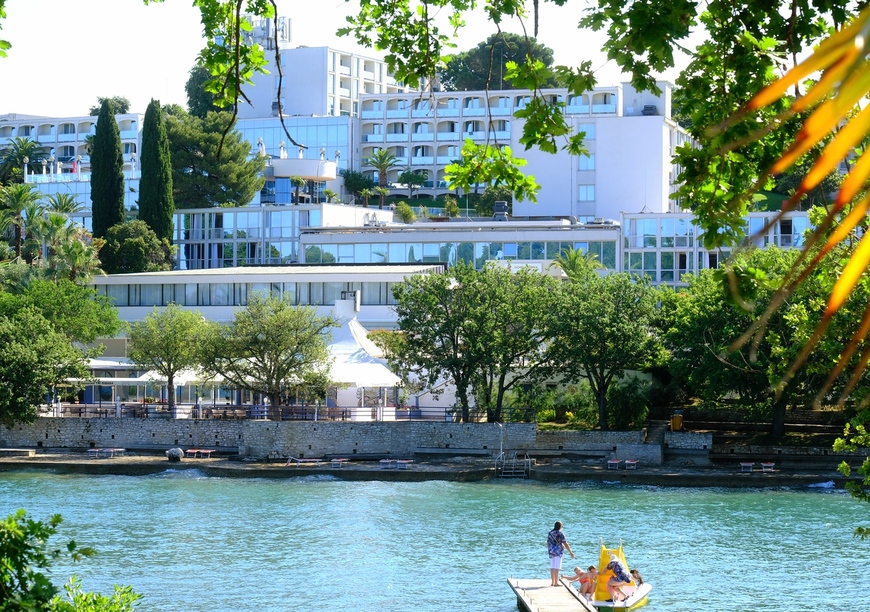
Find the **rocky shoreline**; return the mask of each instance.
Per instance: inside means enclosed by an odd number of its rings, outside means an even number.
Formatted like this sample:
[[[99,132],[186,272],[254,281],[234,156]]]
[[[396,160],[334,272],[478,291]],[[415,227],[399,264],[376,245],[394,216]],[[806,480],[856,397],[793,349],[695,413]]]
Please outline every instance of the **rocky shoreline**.
[[[210,477],[247,478],[266,478],[331,477],[343,480],[376,480],[406,482],[433,480],[460,481],[480,481],[496,479],[493,460],[479,457],[455,457],[438,460],[415,460],[409,464],[409,469],[386,469],[377,461],[348,461],[335,468],[328,461],[317,465],[287,466],[282,462],[245,461],[234,457],[186,458],[179,462],[170,462],[163,456],[129,454],[108,458],[90,458],[80,453],[39,453],[29,456],[13,456],[0,458],[0,471],[50,470],[55,473],[136,476],[160,473],[169,470],[197,470]],[[861,481],[855,477],[848,479],[831,467],[807,466],[798,469],[776,468],[770,472],[762,472],[758,466],[751,472],[741,472],[739,467],[683,465],[639,466],[634,470],[611,470],[606,465],[575,462],[550,462],[532,466],[528,479],[549,483],[590,481],[617,484],[678,487],[710,487],[745,488],[824,486],[842,488],[848,480]]]

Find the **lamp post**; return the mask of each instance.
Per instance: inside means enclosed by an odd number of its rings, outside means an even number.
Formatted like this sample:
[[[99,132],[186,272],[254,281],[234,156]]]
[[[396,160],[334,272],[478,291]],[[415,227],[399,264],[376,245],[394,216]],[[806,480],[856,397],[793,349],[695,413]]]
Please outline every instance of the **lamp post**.
[[[341,150],[335,150],[334,155],[335,155],[336,171],[338,174],[338,167],[340,159],[341,154]],[[339,202],[343,201],[342,200],[343,182],[339,184]]]
[[[82,156],[77,154],[76,159],[76,166],[77,180],[81,181],[81,172]]]
[[[131,153],[130,157],[131,169],[130,178],[133,179],[134,177],[135,167],[136,155],[135,153]]]
[[[23,181],[26,185],[27,181],[28,173],[28,169],[29,157],[25,156],[22,161],[23,161]]]
[[[54,164],[55,160],[55,156],[53,155],[52,154],[49,158],[50,172],[50,179],[53,183],[54,179],[55,168]]]

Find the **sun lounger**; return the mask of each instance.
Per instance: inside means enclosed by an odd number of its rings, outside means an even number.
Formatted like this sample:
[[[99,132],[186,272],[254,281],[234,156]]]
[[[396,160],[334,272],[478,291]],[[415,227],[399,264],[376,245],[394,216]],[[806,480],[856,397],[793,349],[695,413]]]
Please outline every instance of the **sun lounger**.
[[[775,463],[773,462],[761,462],[762,472],[773,472],[774,470]]]
[[[410,469],[410,464],[414,461],[410,460],[397,460],[396,463],[397,469]]]
[[[741,472],[752,472],[754,469],[754,462],[741,462],[740,464]]]
[[[385,469],[396,468],[397,466],[396,460],[392,459],[380,459],[380,465],[381,469]]]
[[[638,461],[636,460],[626,460],[624,461],[625,465],[625,469],[628,470],[636,470]]]
[[[341,468],[345,465],[344,464],[349,460],[345,458],[334,458],[330,460],[330,464],[332,468]]]
[[[615,459],[611,459],[607,461],[607,468],[610,469],[619,469],[621,462],[621,460]]]
[[[98,458],[102,449],[98,448],[88,448],[87,450],[87,454],[88,458]]]
[[[288,456],[288,460],[284,467],[293,465],[297,467],[320,467],[322,459],[316,458],[299,458]]]

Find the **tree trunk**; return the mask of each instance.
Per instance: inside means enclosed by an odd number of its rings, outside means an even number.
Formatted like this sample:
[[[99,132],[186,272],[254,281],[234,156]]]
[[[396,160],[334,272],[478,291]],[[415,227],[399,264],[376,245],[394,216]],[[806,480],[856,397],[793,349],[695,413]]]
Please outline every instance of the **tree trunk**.
[[[167,404],[170,414],[172,418],[176,418],[177,416],[176,412],[175,397],[174,375],[169,375],[167,381]]]
[[[785,419],[787,404],[787,400],[783,394],[774,404],[773,409],[773,415],[771,431],[772,436],[777,439],[783,438],[785,434]]]
[[[599,418],[599,426],[602,431],[607,431],[608,429],[607,409],[606,388],[600,388],[597,394],[597,398]]]
[[[461,410],[461,422],[467,423],[470,419],[470,409],[468,401],[467,387],[462,385],[457,385],[457,397],[459,401]]]

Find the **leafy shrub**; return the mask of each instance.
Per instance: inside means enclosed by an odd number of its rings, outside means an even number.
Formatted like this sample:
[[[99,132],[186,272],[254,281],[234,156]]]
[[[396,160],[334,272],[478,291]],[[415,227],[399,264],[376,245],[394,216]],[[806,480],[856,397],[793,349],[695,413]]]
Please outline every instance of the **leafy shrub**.
[[[608,408],[608,426],[612,429],[628,429],[639,426],[647,420],[649,409],[650,383],[637,377],[632,377],[610,387],[607,394]]]

